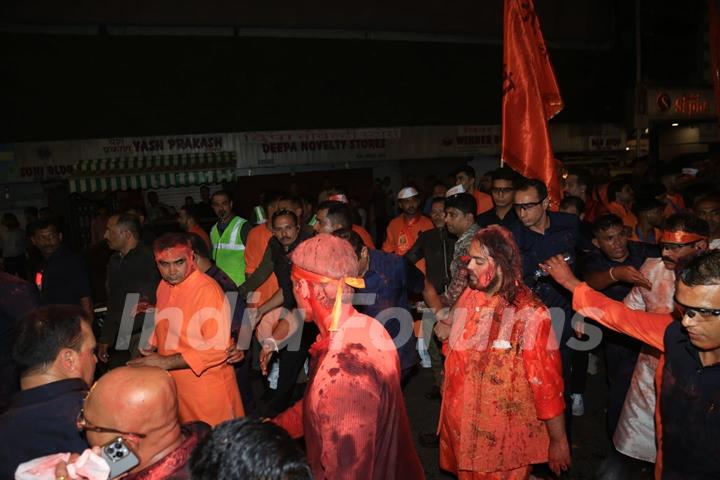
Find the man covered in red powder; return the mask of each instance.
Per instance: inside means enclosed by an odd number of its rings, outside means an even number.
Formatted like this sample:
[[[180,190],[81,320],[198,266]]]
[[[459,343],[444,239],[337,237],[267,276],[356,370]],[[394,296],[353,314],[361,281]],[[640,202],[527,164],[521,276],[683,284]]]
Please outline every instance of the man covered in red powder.
[[[320,234],[300,244],[292,255],[292,279],[298,308],[304,312],[306,321],[315,321],[321,333],[311,348],[311,368],[309,384],[303,399],[274,419],[275,423],[285,428],[294,438],[305,437],[308,459],[316,480],[369,479],[385,480],[425,479],[424,473],[414,447],[400,384],[400,364],[394,343],[382,325],[373,318],[358,313],[351,305],[352,286],[361,287],[362,279],[357,278],[358,264],[354,251],[346,240],[326,234]]]
[[[552,330],[549,312],[522,282],[520,253],[509,231],[498,225],[479,230],[471,242],[467,269],[469,285],[458,300],[450,317],[436,324],[436,332],[441,341],[449,337],[449,341],[444,347],[446,354],[444,391],[439,426],[441,467],[458,475],[459,480],[512,480],[529,479],[532,465],[548,462],[551,469],[558,475],[570,466],[570,456],[564,421],[563,382],[559,352]]]

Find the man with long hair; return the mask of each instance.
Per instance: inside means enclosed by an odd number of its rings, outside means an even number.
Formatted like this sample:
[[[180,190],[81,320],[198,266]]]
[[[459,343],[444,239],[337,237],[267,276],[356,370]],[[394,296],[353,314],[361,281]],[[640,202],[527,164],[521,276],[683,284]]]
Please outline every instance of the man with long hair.
[[[479,230],[471,242],[467,267],[469,286],[458,300],[449,320],[441,320],[436,330],[440,338],[447,337],[447,323],[452,325],[449,340],[443,348],[446,352],[444,393],[440,421],[440,466],[458,475],[459,480],[498,479],[529,479],[532,464],[548,462],[551,469],[558,475],[570,466],[570,453],[565,432],[563,389],[560,355],[551,328],[550,313],[522,282],[520,253],[509,231],[498,225]]]

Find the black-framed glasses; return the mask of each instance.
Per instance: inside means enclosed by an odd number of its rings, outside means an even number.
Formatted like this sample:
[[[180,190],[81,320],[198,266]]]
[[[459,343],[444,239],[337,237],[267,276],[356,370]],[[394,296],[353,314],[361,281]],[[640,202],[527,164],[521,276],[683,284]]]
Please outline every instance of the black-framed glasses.
[[[712,309],[690,306],[684,304],[679,301],[675,295],[674,301],[680,313],[689,317],[693,318],[698,315],[704,318],[713,317],[720,317],[720,308],[716,309]]]
[[[91,431],[99,433],[109,433],[116,434],[124,436],[132,436],[140,438],[145,438],[146,434],[131,432],[127,432],[112,428],[96,426],[89,422],[86,418],[84,414],[84,408],[81,408],[76,420],[76,426],[79,431]]]
[[[662,250],[666,249],[672,251],[676,251],[684,247],[691,246],[700,241],[701,240],[697,240],[692,242],[686,243],[662,243],[662,241],[659,245],[661,249]]]
[[[531,209],[543,203],[547,197],[548,196],[544,196],[543,198],[536,202],[520,203],[514,203],[513,205],[514,209],[519,210],[526,211]]]

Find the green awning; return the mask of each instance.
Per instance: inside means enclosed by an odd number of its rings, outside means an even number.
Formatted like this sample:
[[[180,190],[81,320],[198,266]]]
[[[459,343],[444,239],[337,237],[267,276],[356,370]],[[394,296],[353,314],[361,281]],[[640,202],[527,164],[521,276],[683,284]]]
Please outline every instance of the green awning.
[[[141,189],[155,189],[225,182],[233,180],[236,176],[235,167],[236,163],[235,152],[215,152],[211,153],[139,157],[121,157],[84,160],[75,165],[74,177],[69,180],[71,193]]]

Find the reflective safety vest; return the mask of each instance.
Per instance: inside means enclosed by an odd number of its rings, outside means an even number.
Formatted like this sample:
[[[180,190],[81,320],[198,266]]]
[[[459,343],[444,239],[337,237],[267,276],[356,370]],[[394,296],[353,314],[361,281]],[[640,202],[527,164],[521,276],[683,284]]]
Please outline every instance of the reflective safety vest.
[[[231,221],[224,230],[222,235],[220,235],[217,227],[217,222],[211,229],[210,236],[213,247],[212,256],[217,265],[238,285],[244,283],[245,279],[245,246],[240,234],[242,227],[246,220],[236,215]]]

